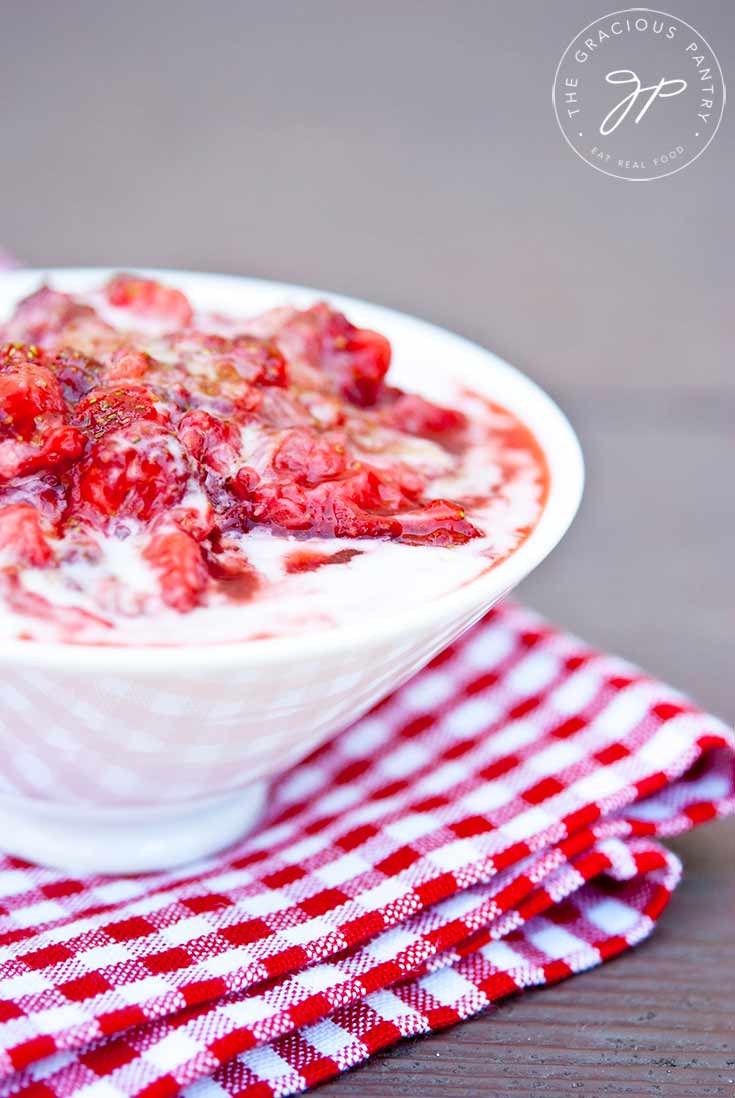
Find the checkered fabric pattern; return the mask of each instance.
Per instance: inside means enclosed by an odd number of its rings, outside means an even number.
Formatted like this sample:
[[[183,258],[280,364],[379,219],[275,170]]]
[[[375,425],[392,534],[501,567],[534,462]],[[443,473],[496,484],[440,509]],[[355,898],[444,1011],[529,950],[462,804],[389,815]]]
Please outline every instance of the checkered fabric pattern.
[[[0,861],[0,1097],[61,1098],[162,1097],[184,1091],[189,1098],[289,1095],[345,1070],[401,1038],[451,1025],[514,992],[566,978],[629,948],[650,932],[679,878],[679,862],[655,841],[735,809],[735,737],[718,721],[619,659],[603,656],[515,605],[497,609],[369,715],[280,779],[263,827],[227,853],[179,871],[133,878],[74,878],[9,859]]]

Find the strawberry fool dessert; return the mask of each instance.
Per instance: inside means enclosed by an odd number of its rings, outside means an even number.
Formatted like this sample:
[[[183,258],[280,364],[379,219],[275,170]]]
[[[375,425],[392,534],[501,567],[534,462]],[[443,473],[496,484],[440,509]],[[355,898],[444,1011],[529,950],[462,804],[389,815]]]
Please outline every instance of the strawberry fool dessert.
[[[70,295],[45,285],[21,302],[0,329],[0,638],[101,645],[215,644],[303,634],[402,612],[471,582],[518,548],[538,522],[547,496],[548,472],[541,449],[528,429],[507,410],[443,377],[441,404],[390,384],[391,347],[385,336],[356,326],[324,301],[302,310],[285,305],[255,317],[236,318],[198,311],[181,291],[146,278],[121,273],[90,293]]]

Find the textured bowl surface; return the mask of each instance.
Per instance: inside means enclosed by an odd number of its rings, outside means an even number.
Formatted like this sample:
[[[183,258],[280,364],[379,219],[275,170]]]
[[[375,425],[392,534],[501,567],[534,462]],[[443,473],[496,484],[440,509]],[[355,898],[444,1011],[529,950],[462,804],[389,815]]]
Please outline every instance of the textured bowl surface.
[[[462,383],[508,407],[532,429],[545,453],[550,471],[550,497],[536,529],[513,555],[470,584],[410,611],[304,637],[276,638],[244,644],[166,648],[81,647],[7,640],[0,643],[0,836],[7,852],[73,870],[136,871],[173,865],[219,849],[255,822],[267,792],[267,779],[294,763],[410,677],[522,579],[555,547],[574,517],[583,487],[583,465],[576,437],[558,407],[526,377],[489,352],[449,332],[391,310],[319,290],[227,276],[165,271],[151,273],[182,288],[199,306],[247,315],[286,301],[302,306],[324,297],[346,311],[354,323],[383,331],[393,342],[397,383],[420,391],[423,370],[449,371]],[[0,275],[0,317],[46,276],[57,289],[79,290],[100,282],[109,272],[102,270],[17,271]]]

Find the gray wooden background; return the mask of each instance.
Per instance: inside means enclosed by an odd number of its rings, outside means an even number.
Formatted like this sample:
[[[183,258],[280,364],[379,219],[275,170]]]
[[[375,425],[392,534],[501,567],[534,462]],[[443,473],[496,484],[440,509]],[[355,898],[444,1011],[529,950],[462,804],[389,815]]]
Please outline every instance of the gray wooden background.
[[[529,372],[566,407],[583,440],[590,472],[586,499],[575,527],[557,553],[522,587],[521,597],[598,645],[613,648],[669,679],[730,720],[735,720],[734,655],[735,583],[733,316],[733,110],[697,163],[667,180],[633,185],[597,174],[570,153],[556,126],[549,97],[553,74],[564,47],[583,25],[616,6],[612,2],[313,0],[97,3],[92,0],[3,0],[0,78],[0,244],[34,264],[158,265],[241,272],[325,286],[406,309],[475,337]],[[608,967],[539,994],[529,994],[446,1034],[404,1045],[324,1089],[337,1096],[388,1097],[398,1088],[415,1095],[603,1095],[732,1096],[735,1092],[735,1021],[731,994],[735,947],[735,873],[732,826],[724,824],[677,842],[687,875],[654,940]],[[735,4],[713,0],[678,0],[673,13],[695,24],[715,48],[727,79],[735,70]]]

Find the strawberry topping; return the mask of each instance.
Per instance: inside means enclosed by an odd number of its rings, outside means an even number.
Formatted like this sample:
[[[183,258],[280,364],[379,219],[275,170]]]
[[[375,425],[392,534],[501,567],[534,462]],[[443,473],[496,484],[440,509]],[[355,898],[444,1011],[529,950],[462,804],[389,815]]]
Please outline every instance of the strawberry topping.
[[[304,310],[282,308],[240,325],[201,321],[183,292],[146,278],[121,273],[95,295],[77,298],[44,287],[19,304],[0,336],[0,422],[0,574],[16,605],[35,607],[41,595],[25,596],[17,582],[18,568],[63,568],[80,559],[78,546],[86,546],[84,561],[102,560],[101,537],[117,542],[138,538],[140,563],[154,578],[161,604],[183,614],[224,592],[229,598],[251,598],[260,581],[248,558],[247,534],[260,527],[277,537],[395,540],[412,545],[458,546],[480,536],[459,502],[444,498],[431,484],[454,466],[468,444],[466,416],[385,384],[392,350],[384,335],[355,325],[324,302]],[[347,562],[362,552],[336,547],[333,553],[293,552],[284,568],[287,573]],[[125,581],[116,575],[106,589]]]

